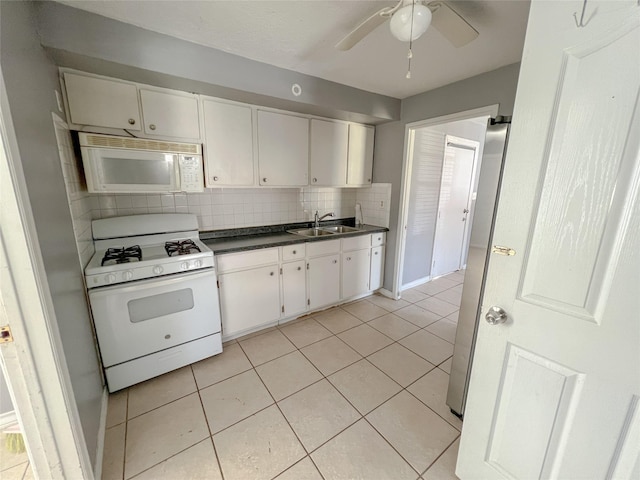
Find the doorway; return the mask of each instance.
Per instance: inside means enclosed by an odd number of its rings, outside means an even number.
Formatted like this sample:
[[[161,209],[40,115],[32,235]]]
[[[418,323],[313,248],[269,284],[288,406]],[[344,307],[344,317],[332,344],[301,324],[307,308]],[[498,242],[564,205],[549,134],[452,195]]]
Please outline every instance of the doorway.
[[[435,278],[464,268],[468,249],[468,242],[469,224],[471,219],[469,215],[474,197],[474,180],[476,176],[476,167],[481,142],[446,134],[440,187],[439,202],[430,278]]]
[[[498,113],[498,104],[408,124],[405,131],[405,150],[399,214],[396,256],[397,260],[393,284],[393,296],[398,299],[402,291],[430,281],[438,271],[440,276],[457,269],[466,262],[466,254],[475,198],[474,194],[481,162],[484,138],[488,119]],[[435,250],[437,242],[443,249],[448,245],[445,240],[447,229],[443,228],[443,237],[436,237],[436,227],[439,213],[442,218],[440,206],[446,148],[452,151],[463,151],[459,155],[475,159],[471,169],[471,189],[467,188],[466,206],[454,216],[462,227],[462,242],[457,247],[457,253],[441,253]],[[447,264],[436,261],[436,272],[432,270],[434,257],[453,257],[452,262],[458,266],[446,272]],[[456,161],[452,165],[454,169],[464,164]],[[475,146],[475,152],[464,147]]]

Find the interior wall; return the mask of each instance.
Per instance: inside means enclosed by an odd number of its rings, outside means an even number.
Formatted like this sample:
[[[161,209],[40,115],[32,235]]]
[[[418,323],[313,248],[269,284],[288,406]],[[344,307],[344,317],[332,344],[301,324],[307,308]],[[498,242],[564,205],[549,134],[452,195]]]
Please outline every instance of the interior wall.
[[[374,181],[392,183],[390,230],[387,236],[388,240],[386,254],[384,288],[393,291],[393,276],[389,273],[395,271],[397,261],[396,256],[396,238],[398,234],[398,224],[399,202],[401,191],[405,129],[405,124],[483,107],[495,104],[499,105],[498,115],[512,115],[520,65],[516,63],[426,92],[402,100],[401,120],[376,127],[376,139],[374,151]]]
[[[40,45],[36,30],[36,12],[33,2],[4,2],[0,3],[0,60],[29,197],[37,231],[40,250],[44,264],[63,347],[63,352],[71,379],[74,399],[78,409],[87,448],[92,462],[95,463],[97,448],[103,386],[93,337],[72,224],[51,113],[57,110],[54,90],[59,88],[57,69]]]

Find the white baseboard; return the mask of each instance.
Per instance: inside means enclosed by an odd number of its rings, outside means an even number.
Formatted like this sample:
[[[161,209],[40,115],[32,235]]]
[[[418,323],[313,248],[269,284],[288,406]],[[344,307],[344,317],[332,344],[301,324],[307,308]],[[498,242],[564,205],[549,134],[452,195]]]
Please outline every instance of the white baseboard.
[[[429,276],[427,276],[411,282],[400,287],[400,291],[404,291],[429,282],[429,281],[433,279]]]
[[[382,288],[377,291],[377,292],[381,294],[381,295],[392,299],[396,300],[398,299],[394,296],[393,292],[383,288]]]
[[[106,385],[103,390],[101,411],[100,418],[100,424],[98,434],[97,448],[96,453],[94,469],[94,479],[97,480],[101,479],[102,475],[102,468],[106,430],[109,394]]]

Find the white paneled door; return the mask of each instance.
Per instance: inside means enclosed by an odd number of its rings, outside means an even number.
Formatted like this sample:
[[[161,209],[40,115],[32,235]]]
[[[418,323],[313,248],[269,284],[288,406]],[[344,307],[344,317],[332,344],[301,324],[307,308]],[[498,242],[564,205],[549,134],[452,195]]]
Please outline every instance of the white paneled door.
[[[637,1],[582,1],[552,2],[537,0],[532,2],[493,243],[516,250],[514,256],[491,254],[456,474],[463,479],[487,478],[532,479],[640,478],[640,114],[640,6]],[[491,306],[501,307],[508,314],[505,322],[492,325],[484,319]],[[574,11],[579,21],[584,6],[583,26],[576,26]]]

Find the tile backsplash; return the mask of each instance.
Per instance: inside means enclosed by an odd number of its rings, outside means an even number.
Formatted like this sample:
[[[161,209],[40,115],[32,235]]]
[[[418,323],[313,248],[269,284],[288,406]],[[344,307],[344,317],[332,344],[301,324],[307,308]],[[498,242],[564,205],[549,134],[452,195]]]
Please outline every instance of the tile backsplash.
[[[333,211],[337,218],[355,217],[355,204],[360,202],[363,212],[364,222],[368,224],[388,227],[389,223],[391,184],[374,184],[368,188],[337,188],[323,187],[277,188],[207,189],[202,193],[146,194],[94,194],[91,198],[93,219],[117,216],[150,213],[191,213],[197,215],[200,227],[203,231],[309,221],[313,220],[316,210],[321,215]]]
[[[391,192],[392,183],[374,183],[370,188],[357,189],[356,198],[356,203],[361,205],[363,217],[363,222],[367,224],[385,227],[389,228]]]
[[[357,189],[309,187],[301,188],[277,188],[261,189],[257,188],[237,189],[205,189],[204,193],[148,194],[119,194],[115,195],[97,194],[92,196],[93,219],[147,213],[191,213],[197,215],[201,230],[213,230],[306,221],[312,220],[316,210],[322,215],[329,212],[335,212],[337,218],[354,217]]]

